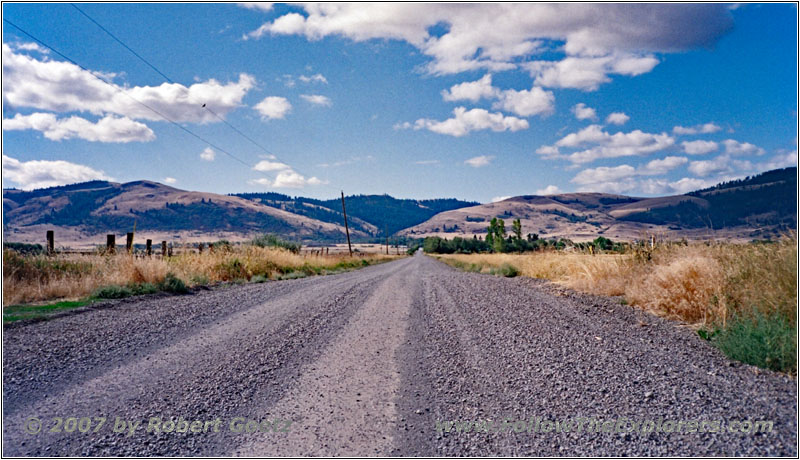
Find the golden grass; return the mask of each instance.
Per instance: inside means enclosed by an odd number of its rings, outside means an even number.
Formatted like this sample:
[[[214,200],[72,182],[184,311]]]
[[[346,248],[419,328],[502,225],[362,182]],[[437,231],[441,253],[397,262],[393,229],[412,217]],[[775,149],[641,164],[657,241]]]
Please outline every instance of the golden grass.
[[[87,296],[102,286],[148,283],[157,284],[164,280],[168,273],[173,273],[189,286],[232,280],[249,280],[255,276],[274,279],[293,272],[304,276],[348,269],[398,258],[399,256],[376,254],[360,254],[351,258],[345,255],[308,255],[296,254],[280,248],[262,248],[243,244],[230,249],[211,252],[181,254],[168,259],[152,258],[137,258],[122,254],[116,255],[86,255],[22,256],[11,250],[3,250],[3,305],[61,299],[73,299]]]
[[[648,254],[596,255],[550,251],[531,254],[456,254],[439,256],[442,260],[475,270],[511,264],[524,276],[547,279],[569,288],[597,295],[623,296],[628,303],[660,315],[680,320],[696,326],[714,324],[724,325],[733,314],[743,315],[776,313],[796,325],[797,285],[797,238],[793,235],[771,244],[697,243],[686,245],[662,245]]]

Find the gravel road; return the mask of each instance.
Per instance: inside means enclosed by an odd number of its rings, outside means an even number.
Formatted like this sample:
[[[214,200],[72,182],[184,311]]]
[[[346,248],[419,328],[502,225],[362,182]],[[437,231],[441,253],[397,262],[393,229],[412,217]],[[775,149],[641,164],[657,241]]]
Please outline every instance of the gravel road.
[[[688,329],[606,299],[578,294],[535,280],[462,273],[428,257],[418,256],[337,275],[206,290],[183,296],[158,295],[115,302],[104,307],[39,323],[3,328],[3,456],[162,456],[221,455],[436,456],[681,455],[686,456],[797,455],[797,384],[792,378],[730,361]],[[771,432],[742,432],[754,421],[772,421]]]

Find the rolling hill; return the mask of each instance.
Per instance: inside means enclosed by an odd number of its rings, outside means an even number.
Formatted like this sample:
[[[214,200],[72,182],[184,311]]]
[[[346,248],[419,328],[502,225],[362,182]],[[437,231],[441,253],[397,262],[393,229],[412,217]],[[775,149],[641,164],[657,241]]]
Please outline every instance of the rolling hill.
[[[393,235],[399,231],[426,221],[438,213],[479,204],[455,199],[428,199],[424,200],[400,199],[385,195],[353,195],[345,197],[350,228],[375,236]],[[338,224],[343,222],[341,203],[340,199],[318,200],[301,197],[293,197],[277,193],[242,193],[233,195],[301,215],[324,221]]]
[[[137,235],[152,235],[154,240],[209,241],[216,237],[240,240],[259,233],[274,233],[297,240],[340,241],[344,240],[344,227],[335,223],[322,221],[237,197],[210,193],[186,191],[150,181],[136,181],[123,184],[103,181],[93,181],[78,184],[28,191],[9,189],[3,191],[3,222],[4,240],[41,242],[46,229],[56,229],[59,242],[73,242],[92,241],[98,245],[107,233],[123,234],[136,228]],[[366,237],[367,233],[354,228],[350,234],[355,237]]]
[[[513,197],[502,201],[443,212],[423,223],[404,230],[399,234],[411,237],[440,236],[445,237],[483,235],[490,220],[496,216],[507,220],[520,219],[525,233],[535,233],[542,237],[563,237],[579,241],[590,240],[602,235],[611,239],[632,240],[654,234],[676,239],[681,238],[695,239],[714,238],[753,239],[770,238],[797,228],[797,168],[784,168],[682,195],[651,198],[644,198],[598,193],[576,193],[542,196],[533,195]]]

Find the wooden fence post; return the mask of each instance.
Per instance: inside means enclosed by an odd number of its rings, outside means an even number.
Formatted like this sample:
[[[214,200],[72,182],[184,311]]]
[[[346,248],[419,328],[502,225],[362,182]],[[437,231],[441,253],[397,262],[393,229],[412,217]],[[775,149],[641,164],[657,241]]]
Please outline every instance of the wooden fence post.
[[[116,248],[115,239],[115,235],[113,234],[107,234],[107,237],[106,252],[111,254],[115,254]]]
[[[168,257],[167,256],[167,243],[166,241],[162,241],[161,244],[161,252],[162,258]]]
[[[204,245],[203,243],[199,243],[198,247],[200,255],[201,253],[202,255],[202,253],[204,249]]]
[[[146,253],[147,257],[151,257],[152,253],[152,241],[151,239],[147,239],[146,242]]]
[[[133,243],[134,233],[130,232],[128,232],[126,238],[126,249],[128,254],[131,254],[133,249]]]
[[[172,257],[173,253],[173,246],[170,244],[168,248],[168,257]]]
[[[54,252],[54,231],[49,229],[46,233],[47,245],[47,251],[48,255],[52,255]]]

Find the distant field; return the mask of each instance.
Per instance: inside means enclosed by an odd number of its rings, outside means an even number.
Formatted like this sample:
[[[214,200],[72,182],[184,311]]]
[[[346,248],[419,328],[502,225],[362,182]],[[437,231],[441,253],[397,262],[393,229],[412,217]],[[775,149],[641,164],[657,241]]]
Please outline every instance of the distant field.
[[[753,364],[796,372],[797,267],[797,238],[792,236],[773,243],[715,243],[665,244],[654,249],[623,254],[604,254],[596,255],[547,251],[528,254],[462,254],[436,255],[439,259],[464,270],[511,276],[519,275],[547,279],[565,287],[592,294],[622,297],[622,301],[659,315],[682,321],[696,328],[701,336],[712,340],[730,356]]]
[[[3,250],[3,294],[4,316],[26,310],[14,305],[35,302],[97,298],[116,298],[165,290],[179,292],[191,287],[223,282],[256,282],[335,273],[403,257],[404,252],[394,256],[394,247],[389,255],[379,253],[378,248],[361,248],[351,257],[337,248],[328,255],[303,251],[296,253],[280,247],[261,247],[250,244],[216,246],[213,252],[206,249],[202,254],[195,250],[177,253],[172,257],[119,254],[114,255],[92,254],[58,254],[51,256],[40,254],[22,254],[10,249]]]

